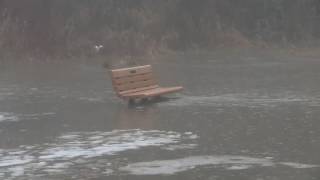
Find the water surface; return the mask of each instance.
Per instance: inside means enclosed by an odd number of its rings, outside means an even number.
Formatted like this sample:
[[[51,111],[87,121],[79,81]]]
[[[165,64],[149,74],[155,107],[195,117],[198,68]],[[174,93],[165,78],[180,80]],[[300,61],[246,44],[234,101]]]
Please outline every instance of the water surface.
[[[130,107],[115,96],[108,75],[99,62],[53,62],[49,63],[21,62],[1,62],[0,74],[0,179],[222,179],[233,180],[244,179],[265,180],[320,179],[320,120],[320,61],[316,59],[295,57],[273,53],[244,52],[234,54],[194,53],[166,56],[151,62],[161,85],[181,85],[186,88],[183,92],[169,96],[160,102]]]

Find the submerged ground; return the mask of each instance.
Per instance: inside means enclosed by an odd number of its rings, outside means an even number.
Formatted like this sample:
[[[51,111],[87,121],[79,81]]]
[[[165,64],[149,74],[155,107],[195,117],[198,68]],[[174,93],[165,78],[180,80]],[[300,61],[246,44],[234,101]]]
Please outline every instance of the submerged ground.
[[[166,56],[151,62],[161,84],[170,85],[183,85],[186,89],[182,93],[171,96],[159,103],[129,107],[114,95],[108,75],[98,62],[56,62],[52,63],[4,62],[0,64],[0,179],[138,179],[163,179],[258,180],[320,180],[320,90],[320,60],[316,58],[300,57],[274,53],[250,52],[232,53],[195,53]]]

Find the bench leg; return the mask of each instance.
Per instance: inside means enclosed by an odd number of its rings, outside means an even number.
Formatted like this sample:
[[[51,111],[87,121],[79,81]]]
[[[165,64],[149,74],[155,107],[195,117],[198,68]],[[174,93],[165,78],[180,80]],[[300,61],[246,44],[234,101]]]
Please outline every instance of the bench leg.
[[[143,98],[139,101],[142,103],[144,103],[148,101],[150,99],[146,98]]]
[[[158,96],[153,97],[154,100],[157,101],[161,100],[162,97],[160,95]]]
[[[152,97],[138,98],[129,98],[128,100],[128,104],[129,106],[136,105],[141,105],[150,103],[160,101],[162,100],[162,96],[154,96],[156,97]]]
[[[131,105],[135,104],[135,99],[134,98],[130,98],[128,101],[128,104]]]
[[[134,105],[139,105],[144,104],[148,102],[149,102],[150,98],[141,98],[137,99],[135,98],[132,98],[128,99],[128,105],[131,105],[129,106]]]

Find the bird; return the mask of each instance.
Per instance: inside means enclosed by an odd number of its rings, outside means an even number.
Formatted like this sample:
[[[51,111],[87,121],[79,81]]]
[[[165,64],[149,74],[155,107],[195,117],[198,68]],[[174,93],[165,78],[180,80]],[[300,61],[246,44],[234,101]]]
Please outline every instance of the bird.
[[[97,53],[105,46],[102,45],[95,45],[94,48]]]

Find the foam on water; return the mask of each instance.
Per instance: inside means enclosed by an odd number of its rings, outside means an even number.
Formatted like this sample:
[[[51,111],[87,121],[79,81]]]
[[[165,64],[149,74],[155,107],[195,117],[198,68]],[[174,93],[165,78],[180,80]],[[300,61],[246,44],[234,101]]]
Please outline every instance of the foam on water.
[[[311,168],[315,168],[320,166],[318,165],[304,164],[289,162],[281,162],[278,164],[282,165],[287,166],[294,168],[300,169]]]
[[[100,97],[81,97],[78,99],[82,101],[95,102],[99,102],[102,103],[100,102],[105,102],[105,99]]]
[[[10,86],[8,87],[4,87],[0,88],[0,100],[6,99],[6,98],[14,95],[15,94],[14,92],[16,88],[14,87],[16,86]]]
[[[189,170],[193,169],[200,166],[213,166],[216,168],[223,168],[229,170],[240,170],[252,168],[257,167],[274,167],[279,165],[286,166],[292,168],[319,168],[319,165],[313,165],[296,163],[288,162],[275,162],[268,158],[257,158],[241,156],[226,156],[195,156],[178,159],[170,160],[161,160],[146,162],[139,162],[130,164],[126,166],[120,168],[120,170],[134,175],[170,175]]]
[[[102,168],[105,173],[113,171],[108,168],[108,157],[112,156],[124,151],[140,149],[146,147],[170,147],[172,150],[184,148],[191,148],[188,145],[189,140],[191,144],[196,134],[190,133],[183,133],[162,131],[156,130],[145,131],[137,129],[132,130],[116,130],[109,132],[76,132],[64,134],[51,143],[42,144],[31,146],[21,146],[15,149],[0,149],[0,179],[6,179],[24,177],[31,178],[38,175],[49,174],[66,174],[79,165],[84,166],[89,163],[88,168],[96,168],[96,175],[102,170],[98,168]],[[97,162],[96,158],[104,160],[103,162]],[[178,146],[182,143],[182,147]]]
[[[5,112],[0,112],[0,122],[16,122],[18,121],[27,119],[28,120],[33,119],[37,120],[38,119],[42,119],[40,118],[51,116],[56,114],[53,112],[44,112],[40,113],[26,114],[17,114]]]
[[[1,112],[0,113],[0,122],[6,122],[11,121],[9,122],[14,122],[19,120],[17,116],[16,117],[13,113]]]

